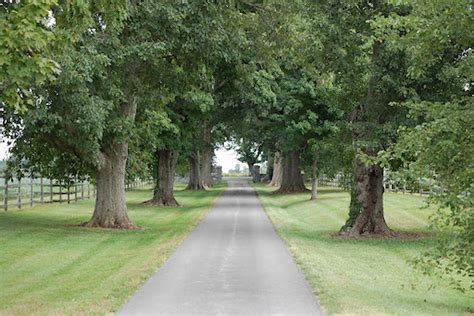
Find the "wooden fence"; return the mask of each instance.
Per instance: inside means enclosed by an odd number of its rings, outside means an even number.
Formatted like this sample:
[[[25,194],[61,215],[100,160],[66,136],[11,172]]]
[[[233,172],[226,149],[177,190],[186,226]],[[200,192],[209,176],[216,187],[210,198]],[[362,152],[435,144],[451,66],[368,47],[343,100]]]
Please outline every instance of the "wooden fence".
[[[421,178],[411,181],[407,181],[401,178],[397,177],[395,173],[391,173],[387,170],[385,170],[384,175],[384,187],[386,191],[392,192],[413,194],[426,195],[432,194],[433,192],[437,192],[442,189],[437,185],[436,181],[430,178]],[[326,186],[341,187],[342,175],[338,175],[334,178],[328,178],[324,176],[319,177],[319,181],[320,185]]]
[[[27,206],[31,207],[36,204],[51,203],[68,203],[75,202],[86,199],[95,198],[96,192],[96,187],[91,183],[87,181],[72,181],[66,183],[40,177],[31,177],[19,179],[8,179],[0,175],[0,201],[3,201],[1,208],[6,211],[13,208],[20,208]],[[126,190],[129,190],[146,185],[150,181],[137,179],[126,184]]]

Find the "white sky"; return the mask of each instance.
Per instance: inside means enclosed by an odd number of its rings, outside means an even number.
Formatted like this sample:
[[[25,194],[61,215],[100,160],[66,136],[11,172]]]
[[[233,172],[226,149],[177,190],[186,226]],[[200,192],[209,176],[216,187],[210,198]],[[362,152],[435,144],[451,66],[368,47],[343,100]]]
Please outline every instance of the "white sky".
[[[1,138],[0,139],[0,160],[2,160],[6,158],[8,150],[7,144],[2,141],[4,141],[3,137]]]
[[[218,148],[215,153],[216,154],[216,158],[215,159],[216,165],[224,167],[223,168],[223,172],[227,172],[231,169],[235,169],[234,168],[236,164],[240,164],[241,165],[241,169],[243,168],[244,164],[237,160],[236,156],[237,156],[236,152],[233,150],[227,150],[224,148]]]

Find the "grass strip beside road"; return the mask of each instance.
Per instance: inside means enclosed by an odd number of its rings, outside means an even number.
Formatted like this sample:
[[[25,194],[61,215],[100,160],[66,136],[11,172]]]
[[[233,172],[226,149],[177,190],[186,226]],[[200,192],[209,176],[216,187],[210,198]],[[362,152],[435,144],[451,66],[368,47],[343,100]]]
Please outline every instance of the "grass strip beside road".
[[[271,193],[276,189],[258,183],[255,187],[267,213],[278,232],[286,243],[305,276],[319,298],[322,305],[329,314],[360,315],[460,315],[467,314],[474,309],[474,297],[472,292],[461,293],[451,288],[446,281],[424,275],[412,267],[409,260],[427,250],[435,243],[433,237],[411,240],[355,240],[335,237],[334,233],[338,231],[347,218],[350,197],[348,193],[335,188],[321,188],[318,201],[309,201],[309,193],[281,195]],[[414,232],[427,236],[433,236],[428,227],[428,219],[434,208],[421,208],[426,204],[421,196],[386,193],[384,202],[387,222],[390,227],[398,231]]]
[[[162,265],[174,250],[209,210],[226,185],[222,183],[207,191],[182,191],[184,185],[179,185],[176,194],[177,199],[182,206],[177,208],[144,207],[141,203],[152,196],[150,187],[127,192],[127,203],[130,217],[135,224],[143,228],[135,231],[94,229],[68,226],[86,221],[92,216],[94,200],[87,200],[72,204],[46,204],[19,211],[0,212],[0,315],[22,315],[107,314],[118,309],[158,267]]]

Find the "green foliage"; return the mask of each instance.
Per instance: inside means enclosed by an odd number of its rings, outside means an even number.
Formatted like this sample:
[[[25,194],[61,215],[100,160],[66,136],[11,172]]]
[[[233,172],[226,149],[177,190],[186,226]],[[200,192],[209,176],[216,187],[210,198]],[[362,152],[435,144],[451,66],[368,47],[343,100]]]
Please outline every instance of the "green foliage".
[[[50,42],[56,38],[48,22],[49,10],[56,1],[51,0],[25,1],[0,4],[0,103],[10,105],[18,109],[26,109],[21,99],[27,99],[31,106],[33,103],[30,88],[52,78],[59,73],[59,65],[49,56],[50,48]]]
[[[440,188],[434,191],[429,202],[439,205],[440,209],[432,218],[432,224],[443,237],[438,245],[415,261],[428,273],[434,273],[439,272],[442,277],[451,277],[455,285],[460,289],[464,289],[465,284],[458,282],[461,277],[474,275],[474,255],[472,245],[474,241],[473,227],[474,219],[474,200],[472,194],[472,179],[474,179],[474,150],[472,145],[473,137],[472,132],[474,116],[472,98],[460,98],[457,102],[444,103],[420,102],[408,103],[412,117],[424,122],[412,129],[404,128],[400,131],[402,136],[395,148],[395,153],[405,161],[404,165],[411,173],[418,176],[433,177]],[[473,288],[474,282],[469,287]]]
[[[235,150],[237,154],[237,159],[242,162],[252,165],[259,163],[262,155],[263,145],[260,143],[255,142],[251,140],[243,139],[238,139],[233,142]]]
[[[120,27],[121,23],[127,16],[127,2],[123,0],[99,0],[79,1],[45,0],[37,1],[24,0],[20,1],[8,1],[0,4],[0,102],[6,106],[11,106],[19,110],[23,111],[29,106],[35,105],[34,97],[34,90],[42,85],[55,79],[61,70],[60,62],[55,58],[55,54],[74,43],[95,23],[100,21],[100,27],[113,31]]]
[[[108,57],[96,52],[89,51],[85,50],[70,50],[67,55],[57,57],[63,69],[55,84],[51,84],[49,90],[38,90],[43,96],[37,98],[36,106],[25,113],[20,117],[16,117],[15,112],[10,111],[11,123],[21,120],[23,124],[5,124],[11,138],[16,139],[14,153],[19,157],[28,158],[35,166],[40,166],[43,172],[55,178],[67,177],[74,175],[88,173],[95,169],[98,163],[98,156],[100,152],[100,141],[103,137],[106,118],[113,107],[111,101],[99,96],[89,96],[89,89],[94,77],[104,77],[105,68],[109,62]]]
[[[337,127],[334,123],[341,112],[331,101],[328,95],[331,88],[330,84],[324,85],[317,82],[320,77],[313,77],[301,68],[297,67],[287,66],[284,71],[284,75],[279,79],[278,97],[274,112],[270,116],[273,125],[279,136],[278,140],[279,148],[284,151],[298,150],[307,149],[314,152],[318,149],[318,141],[338,131]]]
[[[474,154],[472,143],[473,136],[474,106],[472,99],[472,75],[474,71],[474,58],[472,53],[473,33],[471,6],[470,1],[421,1],[410,1],[411,14],[406,16],[394,15],[376,20],[376,26],[382,32],[387,34],[391,45],[407,51],[407,77],[415,83],[410,91],[410,98],[401,105],[407,109],[409,120],[399,129],[400,139],[385,157],[400,161],[402,166],[410,176],[434,178],[438,187],[433,192],[429,201],[439,206],[439,210],[432,218],[432,224],[442,237],[437,245],[415,260],[418,266],[428,273],[436,273],[443,277],[449,278],[458,289],[474,288],[473,234],[474,212],[474,201],[472,197]],[[470,277],[471,283],[459,282],[466,276]]]

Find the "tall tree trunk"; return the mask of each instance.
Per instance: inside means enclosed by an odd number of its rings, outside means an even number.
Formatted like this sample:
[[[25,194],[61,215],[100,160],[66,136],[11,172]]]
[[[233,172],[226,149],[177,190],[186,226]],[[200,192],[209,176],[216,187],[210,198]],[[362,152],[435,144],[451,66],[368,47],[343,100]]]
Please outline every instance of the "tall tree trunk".
[[[125,196],[125,184],[126,164],[128,157],[128,141],[122,143],[109,145],[103,148],[100,157],[100,166],[96,172],[97,190],[95,206],[94,212],[91,220],[83,224],[83,226],[92,227],[133,229],[136,228],[128,217]],[[136,113],[137,102],[133,96],[128,102],[122,105],[121,112],[123,118],[134,120]]]
[[[349,214],[349,218],[341,229],[340,234],[357,237],[362,234],[375,234],[387,236],[392,236],[393,232],[389,229],[384,218],[383,199],[384,188],[383,185],[383,169],[381,166],[374,164],[367,166],[357,155],[354,162],[353,177],[353,183],[351,189],[351,198]],[[369,145],[366,143],[374,143],[373,125],[381,123],[382,117],[374,117],[377,107],[381,106],[380,102],[384,102],[383,97],[377,90],[378,76],[376,69],[369,80],[367,98],[365,104],[356,107],[351,114],[352,132],[353,143],[356,151],[360,149],[365,155],[376,157],[378,149],[375,145]],[[373,45],[372,61],[375,70],[378,61],[381,47],[381,43],[377,42]],[[369,121],[369,117],[373,118]]]
[[[342,235],[357,236],[364,234],[375,234],[387,236],[392,236],[393,232],[389,228],[384,218],[383,197],[384,190],[383,185],[383,168],[377,165],[366,166],[362,161],[358,160],[355,162],[353,183],[351,191],[351,200],[349,214],[349,218],[341,230]]]
[[[200,171],[203,185],[208,188],[213,186],[213,181],[211,171],[212,162],[213,150],[212,148],[207,147],[202,150],[200,158],[201,158],[200,165]]]
[[[272,177],[271,181],[268,185],[278,187],[281,185],[282,177],[282,158],[280,153],[276,152],[274,156],[273,174]]]
[[[305,187],[303,177],[301,173],[299,152],[294,151],[290,152],[284,153],[282,164],[282,181],[279,189],[278,190],[279,193],[287,193],[304,192],[308,189]]]
[[[144,204],[155,206],[179,206],[179,204],[176,200],[174,196],[174,190],[173,192],[176,166],[178,155],[177,151],[165,150],[158,150],[156,154],[157,156],[157,170],[158,170],[153,194],[153,198]]]
[[[274,157],[271,152],[268,152],[267,168],[266,173],[263,179],[262,178],[262,182],[270,182],[272,179],[273,175],[274,161]]]
[[[260,170],[260,166],[258,165],[254,165],[252,170],[252,178],[253,182],[257,183],[261,182]]]
[[[189,155],[188,158],[190,169],[189,180],[187,188],[187,190],[205,190],[205,188],[202,181],[200,170],[200,155],[198,151],[196,151],[196,152]]]
[[[202,130],[202,138],[204,146],[201,152],[200,160],[201,170],[201,174],[202,182],[205,187],[212,187],[213,181],[211,172],[212,164],[212,158],[214,153],[214,149],[212,141],[212,133],[209,121],[206,121]]]
[[[312,169],[312,181],[311,196],[310,200],[316,200],[318,195],[318,160],[315,158],[313,162]]]
[[[254,164],[249,162],[247,162],[247,164],[249,171],[249,176],[252,177],[253,177],[253,170]]]

